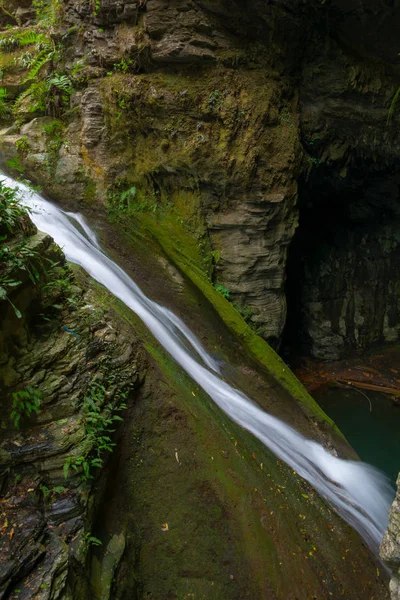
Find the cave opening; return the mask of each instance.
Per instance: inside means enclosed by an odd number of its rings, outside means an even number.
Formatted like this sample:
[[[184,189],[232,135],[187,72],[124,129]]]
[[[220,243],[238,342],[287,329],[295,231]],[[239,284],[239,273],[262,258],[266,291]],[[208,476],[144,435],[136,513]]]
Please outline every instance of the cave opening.
[[[400,172],[393,166],[381,166],[371,161],[338,170],[326,165],[316,165],[308,175],[299,179],[299,225],[289,248],[286,281],[287,318],[281,349],[286,360],[292,361],[295,357],[308,356],[324,360],[333,360],[358,354],[381,344],[398,341],[400,334],[400,207],[399,196]]]

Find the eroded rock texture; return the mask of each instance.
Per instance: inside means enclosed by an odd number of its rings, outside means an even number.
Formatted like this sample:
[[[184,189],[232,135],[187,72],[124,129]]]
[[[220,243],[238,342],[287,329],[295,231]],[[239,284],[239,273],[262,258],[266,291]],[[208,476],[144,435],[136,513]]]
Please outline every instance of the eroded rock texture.
[[[107,452],[99,449],[112,426],[88,430],[88,425],[97,413],[98,425],[118,414],[123,398],[131,397],[139,385],[141,364],[138,349],[133,342],[125,337],[116,323],[105,312],[93,305],[93,294],[85,293],[69,280],[72,276],[66,267],[52,266],[62,264],[62,254],[48,235],[37,233],[32,227],[29,245],[32,256],[30,270],[35,260],[41,272],[40,280],[34,286],[26,271],[8,273],[9,277],[21,280],[8,297],[23,315],[18,319],[10,302],[3,299],[0,303],[0,399],[1,423],[0,450],[0,598],[12,598],[18,589],[18,597],[47,599],[89,597],[84,583],[90,534],[96,500],[91,495],[92,483],[99,467],[106,464]],[[26,408],[37,394],[40,398],[40,410],[29,412]],[[70,301],[66,302],[61,287],[68,290]],[[15,409],[18,400],[23,402],[25,408]],[[15,416],[16,409],[20,416],[18,423]]]
[[[346,4],[316,0],[150,0],[143,2],[69,0],[63,3],[47,34],[60,48],[59,56],[44,64],[37,79],[46,84],[50,72],[67,75],[75,88],[63,112],[38,105],[26,79],[30,70],[21,60],[24,50],[16,49],[1,83],[13,99],[19,97],[15,115],[1,133],[2,158],[21,169],[63,205],[98,211],[99,202],[124,210],[127,221],[144,212],[173,214],[177,248],[185,253],[179,232],[188,230],[201,252],[214,281],[228,288],[234,302],[252,310],[251,319],[265,338],[279,345],[286,317],[285,280],[289,248],[298,222],[298,179],[307,184],[332,171],[332,191],[344,180],[349,194],[353,187],[355,164],[367,157],[377,174],[394,169],[397,159],[397,127],[385,128],[388,106],[396,88],[391,79],[396,60],[388,60],[395,37],[354,39],[342,22],[348,15],[353,29],[372,32],[381,13],[393,32],[395,10],[377,1]],[[31,326],[41,315],[29,305],[35,293],[21,288],[14,292],[34,319],[15,325],[9,306],[3,320],[11,325],[1,364],[4,381],[4,417],[9,425],[13,392],[32,382],[44,392],[43,410],[34,419],[22,422],[21,436],[11,428],[1,443],[0,456],[4,504],[0,592],[5,598],[16,588],[22,597],[81,599],[112,596],[112,579],[116,573],[120,598],[150,596],[160,600],[188,595],[220,599],[311,597],[387,597],[384,577],[375,577],[376,567],[365,547],[304,483],[240,431],[218,422],[196,387],[181,387],[181,375],[161,356],[168,378],[157,369],[136,410],[141,431],[131,428],[125,447],[123,475],[110,476],[110,497],[120,501],[112,516],[113,534],[103,552],[93,558],[95,582],[88,588],[87,559],[93,499],[81,459],[94,451],[85,427],[84,401],[94,382],[107,380],[110,364],[128,390],[137,391],[141,369],[137,348],[110,315],[95,313],[91,296],[76,292],[82,301],[74,310],[65,308],[42,330]],[[14,24],[16,3],[10,0],[0,22]],[[32,24],[36,15],[27,1],[23,25]],[[123,194],[134,188],[135,194],[131,213]],[[286,403],[274,383],[273,404]],[[119,508],[124,517],[126,537],[120,535]],[[127,557],[119,574],[114,568],[124,552]],[[397,333],[395,314],[389,324]],[[367,111],[372,129],[363,119]],[[122,484],[114,495],[115,480]]]
[[[352,0],[350,4],[341,0],[297,2],[235,1],[150,0],[146,2],[102,1],[96,9],[91,2],[72,0],[64,4],[53,38],[63,40],[64,50],[57,70],[69,73],[76,86],[64,140],[57,152],[51,149],[51,138],[45,135],[40,143],[31,130],[5,132],[2,143],[5,156],[15,155],[15,142],[25,134],[31,147],[20,156],[30,176],[43,183],[53,196],[83,204],[108,199],[110,194],[135,186],[139,207],[156,202],[173,207],[178,217],[186,226],[195,214],[194,233],[205,254],[217,256],[213,278],[229,290],[233,300],[245,309],[260,333],[272,343],[279,346],[286,320],[287,292],[285,287],[289,249],[298,224],[298,214],[311,195],[321,220],[335,221],[333,214],[342,194],[350,197],[371,186],[381,187],[396,174],[400,148],[396,113],[388,126],[388,109],[395,93],[398,64],[397,27],[400,9],[396,2]],[[346,280],[340,292],[341,318],[345,312],[345,334],[337,325],[338,306],[314,310],[310,296],[320,284],[314,279],[305,291],[300,280],[294,294],[304,299],[306,317],[298,318],[315,356],[339,356],[348,349],[361,350],[375,340],[397,339],[399,317],[395,301],[386,306],[390,324],[381,316],[372,325],[378,332],[369,339],[355,333],[361,317],[344,306],[356,303],[359,286]],[[330,263],[338,261],[348,273],[360,259],[346,247],[339,258],[333,248]],[[17,75],[6,71],[3,84],[15,93]],[[19,107],[19,120],[28,122],[33,115],[23,101]],[[378,271],[375,263],[372,275],[381,282],[388,270]],[[381,194],[377,212],[386,211],[386,194]],[[298,178],[305,182],[298,197]],[[321,228],[317,221],[309,236]],[[386,279],[381,290],[390,285]],[[397,187],[391,197],[397,199]],[[341,279],[335,265],[335,277]],[[349,231],[345,237],[352,244]]]
[[[400,475],[397,481],[398,489],[397,494],[390,511],[389,518],[389,525],[381,545],[380,551],[381,557],[392,570],[392,578],[390,584],[391,600],[400,600]]]

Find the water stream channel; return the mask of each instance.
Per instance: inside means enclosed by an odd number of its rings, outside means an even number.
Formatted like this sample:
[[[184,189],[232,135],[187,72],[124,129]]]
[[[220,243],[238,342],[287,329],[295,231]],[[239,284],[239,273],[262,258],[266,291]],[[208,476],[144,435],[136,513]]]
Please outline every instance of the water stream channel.
[[[94,279],[103,285],[139,316],[163,347],[189,375],[216,403],[231,418],[254,435],[312,485],[336,510],[348,523],[354,527],[373,549],[377,550],[387,525],[388,511],[394,493],[387,477],[377,469],[364,463],[337,458],[316,442],[308,439],[275,417],[266,413],[242,392],[231,385],[223,377],[224,365],[218,364],[181,320],[169,310],[149,299],[123,270],[103,252],[94,233],[81,215],[64,212],[24,185],[3,175],[4,184],[19,189],[22,203],[30,208],[32,218],[38,229],[51,235],[62,248],[68,260],[81,266]]]

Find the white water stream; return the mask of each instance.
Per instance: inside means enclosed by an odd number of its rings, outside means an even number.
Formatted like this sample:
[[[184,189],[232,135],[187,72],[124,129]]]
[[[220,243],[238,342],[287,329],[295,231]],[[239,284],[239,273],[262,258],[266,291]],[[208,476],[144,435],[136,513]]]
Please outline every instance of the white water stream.
[[[188,374],[216,403],[230,418],[252,433],[302,477],[308,481],[366,541],[376,553],[387,525],[389,507],[394,495],[386,477],[374,468],[364,463],[336,458],[321,445],[306,438],[278,419],[266,413],[244,394],[227,383],[220,376],[219,366],[180,319],[170,311],[147,298],[139,288],[125,272],[103,253],[95,235],[81,215],[64,212],[25,186],[4,175],[2,179],[6,186],[19,189],[22,203],[30,209],[32,218],[38,229],[51,235],[64,252],[68,260],[81,266],[94,279],[103,285],[138,315],[165,349]]]

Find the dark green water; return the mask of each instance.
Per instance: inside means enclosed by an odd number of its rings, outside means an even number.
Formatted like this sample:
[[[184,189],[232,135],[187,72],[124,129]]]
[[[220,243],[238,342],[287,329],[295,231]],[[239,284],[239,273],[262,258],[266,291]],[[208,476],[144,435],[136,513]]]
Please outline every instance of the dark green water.
[[[400,406],[395,405],[393,401],[383,394],[366,391],[368,399],[358,391],[348,389],[323,387],[316,391],[313,396],[326,413],[333,419],[362,460],[377,467],[388,475],[394,483],[400,470]],[[370,401],[372,406],[372,412],[370,408]]]

